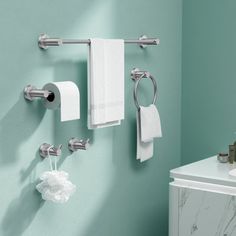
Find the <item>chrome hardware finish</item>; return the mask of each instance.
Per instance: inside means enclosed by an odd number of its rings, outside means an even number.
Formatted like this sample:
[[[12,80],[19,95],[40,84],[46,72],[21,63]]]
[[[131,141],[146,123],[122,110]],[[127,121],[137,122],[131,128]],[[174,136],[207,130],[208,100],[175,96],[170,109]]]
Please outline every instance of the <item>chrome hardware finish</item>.
[[[62,39],[58,38],[49,38],[49,36],[48,35],[43,33],[44,34],[40,34],[38,41],[38,44],[40,48],[44,49],[48,49],[49,46],[61,46],[63,44]]]
[[[145,48],[149,45],[155,45],[160,44],[160,39],[149,39],[146,35],[142,35],[139,39],[140,43],[141,42],[139,46],[142,48]],[[141,43],[144,42],[146,43]]]
[[[89,143],[89,139],[83,140],[84,139],[71,138],[68,143],[68,146],[69,150],[73,152],[79,150],[79,149],[82,150],[87,150],[90,145]]]
[[[153,101],[152,99],[152,104],[155,104],[157,97],[157,86],[156,82],[154,78],[149,72],[145,71],[141,71],[140,69],[136,68],[134,68],[131,72],[131,79],[136,82],[135,83],[133,94],[135,104],[138,110],[140,109],[140,106],[138,101],[137,92],[139,83],[143,78],[147,78],[151,79],[151,80],[153,84],[154,92]]]
[[[24,95],[25,99],[31,101],[35,98],[47,98],[51,95],[53,95],[53,93],[47,90],[38,89],[35,87],[31,85],[27,85],[24,89]]]
[[[150,73],[146,71],[142,71],[138,68],[133,68],[133,70],[131,72],[131,79],[134,81],[139,80],[144,77],[146,77],[144,78],[150,77]]]
[[[91,44],[90,39],[67,39],[55,38],[51,38],[46,34],[42,33],[44,34],[40,34],[38,41],[38,46],[42,49],[48,49],[48,47],[53,46],[60,46],[66,44]],[[161,41],[157,38],[147,38],[147,36],[146,35],[142,35],[139,39],[128,39],[124,40],[125,43],[130,44],[139,44],[141,48],[145,48],[148,45],[158,45],[160,42]]]
[[[57,147],[56,147],[52,145],[47,143],[43,143],[39,148],[39,153],[42,158],[44,158],[48,156],[48,151],[50,155],[53,156],[60,156],[61,154],[62,144],[61,144]]]

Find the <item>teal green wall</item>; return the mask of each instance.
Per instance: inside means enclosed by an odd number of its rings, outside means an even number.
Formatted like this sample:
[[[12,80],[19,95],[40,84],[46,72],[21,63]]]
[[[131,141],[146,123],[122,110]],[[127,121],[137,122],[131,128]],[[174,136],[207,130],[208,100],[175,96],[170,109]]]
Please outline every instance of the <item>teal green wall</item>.
[[[235,65],[236,59],[236,49],[235,45],[236,39],[235,23],[236,19],[236,1],[232,0],[185,0],[183,3],[183,41],[182,45],[183,51],[183,62],[182,113],[182,151],[183,163],[187,163],[208,157],[222,151],[227,150],[227,145],[236,140],[235,130],[236,132],[236,100],[235,96],[236,86],[236,69]]]
[[[167,235],[169,170],[180,164],[181,68],[181,52],[182,0],[151,0],[147,1],[115,0],[93,0],[43,1],[29,0],[15,1],[0,1],[0,27],[1,31],[0,48],[0,175],[0,200],[1,204],[0,217],[0,236],[7,236],[120,236]],[[87,47],[83,45],[52,48],[47,51],[40,51],[37,45],[37,39],[40,32],[45,32],[53,36],[60,36],[66,38],[87,38],[91,37],[122,38],[135,38],[144,33],[150,36],[158,36],[161,40],[160,46],[152,47],[142,50],[136,45],[126,46],[125,81],[125,119],[120,126],[92,131],[88,131],[86,127],[87,87]],[[136,129],[135,122],[135,109],[132,96],[133,84],[129,75],[134,66],[150,71],[157,79],[159,91],[158,107],[162,118],[163,138],[155,141],[155,154],[153,159],[142,164],[135,160]],[[43,109],[42,101],[26,102],[22,95],[22,88],[29,83],[41,88],[46,82],[72,80],[78,84],[81,94],[81,120],[63,123],[59,123],[59,113]],[[39,194],[35,191],[35,185],[40,174],[49,168],[47,160],[41,161],[37,151],[39,146],[44,142],[63,145],[63,155],[59,162],[60,168],[69,172],[71,181],[77,185],[77,191],[67,204],[61,205],[41,201]],[[74,136],[91,138],[92,144],[89,150],[71,154],[67,150],[67,140]],[[140,94],[149,94],[150,85],[147,81]],[[146,103],[152,98],[148,96],[142,101]]]

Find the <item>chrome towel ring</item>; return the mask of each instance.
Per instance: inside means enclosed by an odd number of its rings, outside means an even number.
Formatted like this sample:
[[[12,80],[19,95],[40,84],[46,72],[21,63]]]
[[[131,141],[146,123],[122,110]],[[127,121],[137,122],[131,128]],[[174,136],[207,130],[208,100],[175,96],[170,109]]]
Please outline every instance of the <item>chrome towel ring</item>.
[[[133,93],[134,101],[135,105],[139,111],[140,109],[140,107],[137,94],[138,87],[139,83],[143,78],[147,78],[151,79],[152,83],[153,83],[154,93],[153,97],[152,104],[155,104],[157,97],[157,84],[154,77],[148,72],[146,71],[141,71],[137,68],[134,68],[131,72],[131,79],[136,82],[135,83]]]

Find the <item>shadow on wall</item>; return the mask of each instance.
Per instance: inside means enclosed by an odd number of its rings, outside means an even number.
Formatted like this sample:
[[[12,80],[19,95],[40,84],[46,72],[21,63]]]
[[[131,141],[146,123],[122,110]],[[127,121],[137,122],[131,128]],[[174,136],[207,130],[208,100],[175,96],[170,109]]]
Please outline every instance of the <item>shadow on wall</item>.
[[[13,86],[19,85],[19,77],[24,80],[26,74],[30,71],[47,67],[51,57],[45,57],[45,52],[38,49],[37,44],[38,35],[43,32],[53,35],[63,36],[68,36],[66,33],[73,24],[79,20],[83,21],[83,17],[93,7],[97,6],[93,4],[94,0],[90,0],[88,5],[88,1],[84,0],[72,0],[69,3],[61,1],[58,7],[58,1],[52,0],[49,4],[46,0],[41,2],[34,0],[25,0],[22,2],[14,2],[14,4],[10,1],[1,1],[0,4],[1,26],[2,34],[9,37],[3,37],[0,46],[1,56],[5,59],[0,61],[1,74],[5,77],[7,76],[13,83],[6,83],[6,87],[10,89]],[[7,96],[9,90],[4,88],[3,91]],[[80,28],[77,33],[80,34]],[[51,51],[47,53],[51,55]],[[24,56],[24,60],[22,60],[22,56]],[[48,6],[46,8],[44,3]],[[5,27],[7,21],[7,27]]]
[[[21,169],[20,174],[21,175],[20,180],[23,183],[30,175],[31,179],[30,177],[31,182],[35,180],[37,177],[34,175],[36,171],[35,169],[36,165],[40,162],[43,162],[44,160],[40,155],[38,150],[36,150],[35,154],[35,158],[30,162],[29,166],[23,169]]]
[[[121,126],[111,128],[113,131],[113,144],[114,142],[112,158],[116,171],[112,187],[104,199],[97,212],[93,217],[93,220],[90,225],[84,233],[85,236],[98,235],[154,235],[154,232],[158,232],[158,226],[156,222],[159,214],[165,215],[165,213],[160,211],[158,205],[149,204],[150,196],[158,198],[155,193],[152,193],[153,184],[152,184],[147,180],[146,188],[143,186],[143,182],[138,182],[136,178],[150,171],[147,167],[155,163],[141,163],[135,159],[136,147],[136,124],[135,120],[126,120],[128,121],[123,121]],[[125,139],[123,136],[124,132],[126,134]],[[133,177],[129,174],[132,173]]]
[[[22,143],[29,139],[39,125],[44,115],[45,111],[41,102],[42,101],[34,101],[29,105],[25,100],[22,93],[18,101],[8,112],[3,118],[0,122],[0,163],[7,164],[14,162],[17,158],[18,153],[18,149]],[[7,148],[11,146],[13,148]]]
[[[12,201],[6,211],[6,213],[3,219],[1,224],[3,235],[4,236],[22,235],[23,233],[28,227],[30,225],[39,209],[43,206],[44,202],[41,197],[36,191],[35,187],[36,183],[31,183],[23,188],[19,197],[18,197]]]

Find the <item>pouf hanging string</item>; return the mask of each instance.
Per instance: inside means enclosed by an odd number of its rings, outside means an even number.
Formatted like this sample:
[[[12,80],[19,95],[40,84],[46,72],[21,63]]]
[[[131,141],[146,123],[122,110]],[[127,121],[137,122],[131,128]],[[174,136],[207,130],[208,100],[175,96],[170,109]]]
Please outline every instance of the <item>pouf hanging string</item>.
[[[50,154],[50,149],[54,146],[52,145],[48,147],[47,150],[47,157],[49,158],[50,166],[51,171],[53,171],[52,158]],[[56,161],[57,157],[55,155],[54,160],[54,170],[57,171],[57,159]]]
[[[50,170],[53,171],[52,162],[51,156],[50,153],[50,149],[54,146],[52,145],[48,147],[47,150],[47,156],[49,160],[50,166]]]

